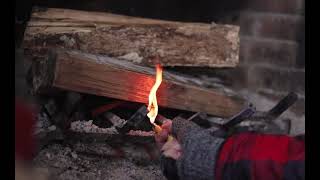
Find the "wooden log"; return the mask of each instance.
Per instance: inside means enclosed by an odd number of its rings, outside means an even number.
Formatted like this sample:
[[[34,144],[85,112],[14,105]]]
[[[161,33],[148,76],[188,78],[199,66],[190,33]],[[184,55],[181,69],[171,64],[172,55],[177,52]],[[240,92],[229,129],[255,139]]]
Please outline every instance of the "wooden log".
[[[120,61],[116,59],[104,56],[83,53],[79,51],[74,51],[58,50],[49,54],[48,58],[44,61],[34,61],[33,68],[33,89],[37,92],[44,91],[53,87],[73,91],[91,94],[124,100],[143,103],[148,103],[148,96],[151,88],[154,84],[155,80],[155,69],[148,67],[138,65],[125,61]],[[243,100],[233,95],[223,92],[224,88],[212,90],[200,87],[202,83],[183,76],[169,73],[164,70],[163,78],[164,79],[157,92],[158,102],[159,106],[198,112],[199,111],[214,115],[225,117],[231,116],[240,111],[243,104]]]
[[[150,65],[154,65],[154,57],[161,57],[157,60],[164,66],[198,66],[221,67],[234,67],[238,64],[239,54],[239,27],[231,25],[205,24],[203,23],[187,23],[157,20],[131,17],[104,13],[79,11],[75,10],[59,9],[47,9],[45,10],[34,10],[26,29],[23,45],[26,53],[34,58],[41,58],[45,56],[48,49],[57,48],[66,48],[96,54],[108,55],[110,57],[115,57],[133,62],[139,64]]]

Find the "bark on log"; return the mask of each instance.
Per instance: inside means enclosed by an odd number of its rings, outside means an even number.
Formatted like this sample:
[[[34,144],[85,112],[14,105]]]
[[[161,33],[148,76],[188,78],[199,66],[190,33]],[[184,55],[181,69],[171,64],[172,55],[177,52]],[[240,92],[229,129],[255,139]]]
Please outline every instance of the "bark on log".
[[[34,61],[33,68],[33,87],[36,93],[52,88],[59,88],[67,90],[109,97],[124,100],[143,103],[147,103],[150,90],[154,84],[155,78],[155,69],[148,67],[138,65],[125,61],[120,61],[116,59],[104,56],[83,53],[78,51],[57,50],[51,53],[45,61]],[[185,77],[181,75],[175,75],[164,71],[163,77],[163,81],[157,92],[158,102],[159,106],[191,111],[198,112],[203,112],[218,116],[227,117],[231,116],[240,111],[243,104],[243,100],[233,94],[229,94],[218,88],[213,90],[199,87],[201,83]]]
[[[79,11],[75,10],[59,9],[47,9],[45,10],[35,10],[32,14],[31,19],[28,24],[26,30],[23,44],[26,54],[33,56],[33,58],[43,58],[49,49],[56,48],[66,48],[96,54],[108,55],[110,57],[115,57],[133,62],[138,64],[151,65],[155,63],[160,63],[164,66],[198,66],[221,67],[234,67],[238,64],[239,56],[239,27],[231,25],[224,25],[197,23],[187,23],[138,18],[104,13]],[[160,57],[158,62],[154,62],[155,57]]]

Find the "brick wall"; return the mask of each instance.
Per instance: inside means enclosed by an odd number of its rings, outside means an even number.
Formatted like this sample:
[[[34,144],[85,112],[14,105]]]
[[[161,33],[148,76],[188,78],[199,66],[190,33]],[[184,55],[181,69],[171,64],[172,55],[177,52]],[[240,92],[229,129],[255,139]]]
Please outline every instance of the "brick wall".
[[[299,94],[299,102],[291,109],[298,114],[304,114],[305,88],[305,70],[304,47],[304,0],[248,0],[247,6],[238,13],[239,16],[232,23],[240,25],[240,65],[233,71],[237,72],[228,76],[229,80],[233,80],[233,84],[241,88],[247,88],[273,100],[278,100],[291,90]],[[226,74],[229,72],[225,71],[220,74]],[[242,72],[242,76],[238,75]]]

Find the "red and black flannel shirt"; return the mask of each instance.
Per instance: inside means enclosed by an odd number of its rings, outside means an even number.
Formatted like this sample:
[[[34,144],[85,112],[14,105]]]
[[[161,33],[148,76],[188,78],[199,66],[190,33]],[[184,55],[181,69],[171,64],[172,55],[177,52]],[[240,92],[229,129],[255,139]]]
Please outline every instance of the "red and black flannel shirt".
[[[305,171],[305,151],[304,134],[302,139],[283,135],[276,135],[260,134],[251,132],[247,132],[234,135],[228,138],[223,145],[217,159],[217,163],[215,168],[216,176],[216,180],[231,180],[235,179],[240,180],[293,180],[304,179]]]

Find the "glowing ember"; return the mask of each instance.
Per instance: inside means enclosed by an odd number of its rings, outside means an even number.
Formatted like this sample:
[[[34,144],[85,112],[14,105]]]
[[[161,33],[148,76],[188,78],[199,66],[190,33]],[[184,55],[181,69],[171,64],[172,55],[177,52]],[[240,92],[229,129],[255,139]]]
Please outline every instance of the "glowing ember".
[[[156,67],[156,79],[155,83],[150,92],[149,96],[149,100],[148,107],[149,113],[147,115],[149,118],[151,123],[157,127],[157,126],[154,122],[158,113],[158,107],[156,94],[157,90],[159,87],[162,81],[162,69],[161,65],[157,64]]]

